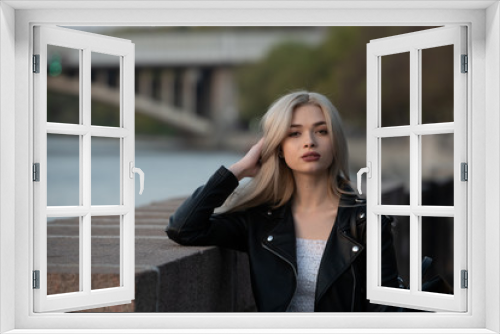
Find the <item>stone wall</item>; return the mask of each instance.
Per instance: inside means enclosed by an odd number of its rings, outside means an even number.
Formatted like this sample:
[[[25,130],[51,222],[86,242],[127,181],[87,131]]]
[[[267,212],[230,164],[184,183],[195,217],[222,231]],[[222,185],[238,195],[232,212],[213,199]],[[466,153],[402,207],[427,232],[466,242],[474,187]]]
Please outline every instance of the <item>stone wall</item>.
[[[80,312],[241,312],[255,310],[250,284],[247,254],[215,247],[183,247],[168,239],[164,231],[169,218],[183,200],[179,199],[155,203],[136,209],[136,241],[135,245],[136,263],[136,296],[134,301],[129,304],[86,310]],[[79,291],[79,250],[78,243],[79,223],[77,218],[67,218],[54,221],[48,223],[48,294],[55,294]],[[92,289],[98,289],[119,286],[119,219],[110,217],[92,217]]]

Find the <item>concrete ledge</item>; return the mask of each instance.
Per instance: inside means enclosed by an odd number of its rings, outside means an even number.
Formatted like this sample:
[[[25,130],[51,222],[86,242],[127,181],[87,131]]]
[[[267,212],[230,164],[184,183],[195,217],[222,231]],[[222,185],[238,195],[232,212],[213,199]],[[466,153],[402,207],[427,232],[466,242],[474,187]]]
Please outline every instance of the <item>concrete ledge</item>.
[[[136,210],[136,289],[135,312],[241,312],[255,310],[250,281],[248,259],[246,254],[216,247],[191,247],[181,246],[168,239],[164,231],[169,218],[184,199],[175,199],[151,204]]]
[[[142,271],[136,275],[136,289],[135,312],[241,312],[254,310],[255,308],[251,291],[248,268],[248,260],[246,254],[214,247],[186,247],[180,246],[169,240],[165,240],[164,250],[169,254],[162,265]]]
[[[175,199],[156,203],[136,209],[136,240],[135,244],[136,264],[136,299],[130,304],[86,310],[82,312],[242,312],[255,310],[249,275],[248,259],[246,254],[215,247],[189,247],[181,246],[168,239],[164,231],[170,216],[184,199]],[[50,222],[48,228],[48,286],[49,294],[54,294],[77,291],[79,286],[79,250],[78,243],[79,227],[77,218],[67,218]],[[119,285],[119,217],[92,217],[92,289],[108,288]]]

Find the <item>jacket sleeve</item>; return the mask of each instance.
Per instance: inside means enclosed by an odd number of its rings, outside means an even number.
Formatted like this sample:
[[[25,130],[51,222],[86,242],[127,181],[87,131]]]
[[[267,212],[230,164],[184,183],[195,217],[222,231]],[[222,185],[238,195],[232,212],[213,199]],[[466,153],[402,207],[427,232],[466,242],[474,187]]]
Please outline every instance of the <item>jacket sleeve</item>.
[[[247,231],[244,214],[240,212],[230,213],[214,214],[215,208],[220,207],[234,190],[238,185],[238,180],[229,170],[222,166],[211,177],[205,185],[197,189],[175,212],[170,218],[165,231],[169,238],[182,245],[203,246],[214,245],[242,251],[246,251],[247,247],[247,243],[246,239]]]

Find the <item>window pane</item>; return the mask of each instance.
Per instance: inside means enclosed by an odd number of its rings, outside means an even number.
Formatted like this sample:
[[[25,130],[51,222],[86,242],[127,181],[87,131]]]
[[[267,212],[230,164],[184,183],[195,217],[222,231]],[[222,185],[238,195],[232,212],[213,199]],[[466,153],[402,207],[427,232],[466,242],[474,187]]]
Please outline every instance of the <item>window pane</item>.
[[[404,53],[382,56],[381,61],[381,126],[385,127],[394,126],[409,125],[410,121],[409,115],[410,113],[410,52],[404,52]]]
[[[422,107],[422,123],[453,122],[454,91],[453,60],[453,45],[439,47],[421,50],[422,81],[421,85]]]
[[[409,205],[409,198],[408,191],[409,187],[410,159],[410,142],[409,137],[391,137],[381,139],[381,177],[382,185],[381,189],[382,193],[381,200],[381,204],[386,205]]]
[[[72,217],[70,218],[48,218],[47,223],[47,294],[49,295],[81,291],[79,278],[80,272],[80,217]]]
[[[92,52],[91,57],[91,80],[92,84],[91,89],[91,125],[120,127],[120,57],[100,53]]]
[[[421,136],[422,152],[422,205],[454,206],[454,178],[454,134],[439,134],[437,135],[429,135]]]
[[[57,46],[47,45],[47,122],[53,122],[79,124],[80,120],[79,87],[79,74],[80,60],[79,58],[80,50]]]
[[[454,219],[450,217],[422,217],[422,256],[430,257],[433,261],[430,267],[423,277],[422,283],[422,290],[427,291],[448,294],[453,294],[453,275],[454,269],[453,265],[454,257]]]
[[[121,205],[120,194],[120,139],[114,138],[92,137],[91,142],[92,186],[92,205]]]
[[[79,136],[52,134],[47,134],[47,206],[76,206],[80,205],[80,198],[79,187],[80,183],[79,146]]]
[[[407,288],[410,284],[410,230],[409,223],[410,221],[408,216],[392,216],[393,221],[391,224],[391,230],[393,238],[393,243],[396,256],[400,285],[401,288]],[[386,267],[391,265],[390,261],[391,259],[383,256],[383,246],[382,248],[382,268]],[[385,286],[382,280],[382,286]]]
[[[92,224],[91,229],[92,238],[91,253],[92,253],[91,260],[92,265],[91,269],[92,289],[98,289],[116,287],[120,287],[120,243],[121,227],[120,216],[93,216],[91,219]]]

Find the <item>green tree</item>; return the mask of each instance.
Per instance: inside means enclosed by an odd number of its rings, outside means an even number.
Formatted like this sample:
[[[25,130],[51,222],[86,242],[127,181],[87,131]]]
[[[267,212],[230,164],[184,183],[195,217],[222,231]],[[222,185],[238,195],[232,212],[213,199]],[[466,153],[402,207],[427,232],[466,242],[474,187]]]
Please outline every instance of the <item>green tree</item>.
[[[340,112],[347,126],[364,132],[366,121],[366,44],[373,39],[387,37],[429,28],[430,27],[331,27],[323,43],[315,47],[297,43],[286,43],[278,45],[260,62],[241,69],[238,75],[239,83],[241,89],[240,108],[243,120],[248,122],[261,117],[272,102],[280,96],[292,91],[303,89],[319,92],[329,97]],[[409,60],[402,57],[393,57],[384,62],[384,78],[390,78],[383,82],[383,117],[398,125],[404,124],[408,118],[402,110],[408,110],[409,102]],[[436,83],[442,81],[442,76],[449,77],[441,68],[442,62],[437,61],[444,53],[438,50],[428,57],[422,74],[426,81],[435,84],[424,88],[426,95],[425,104],[429,106],[428,123],[439,118],[440,110],[449,108],[449,104]]]
[[[261,116],[278,96],[300,89],[312,89],[317,73],[310,73],[310,62],[313,57],[314,50],[303,44],[289,43],[281,44],[274,48],[267,56],[264,61],[241,68],[238,75],[239,80],[241,108],[241,116],[244,121],[249,121],[256,117]]]

